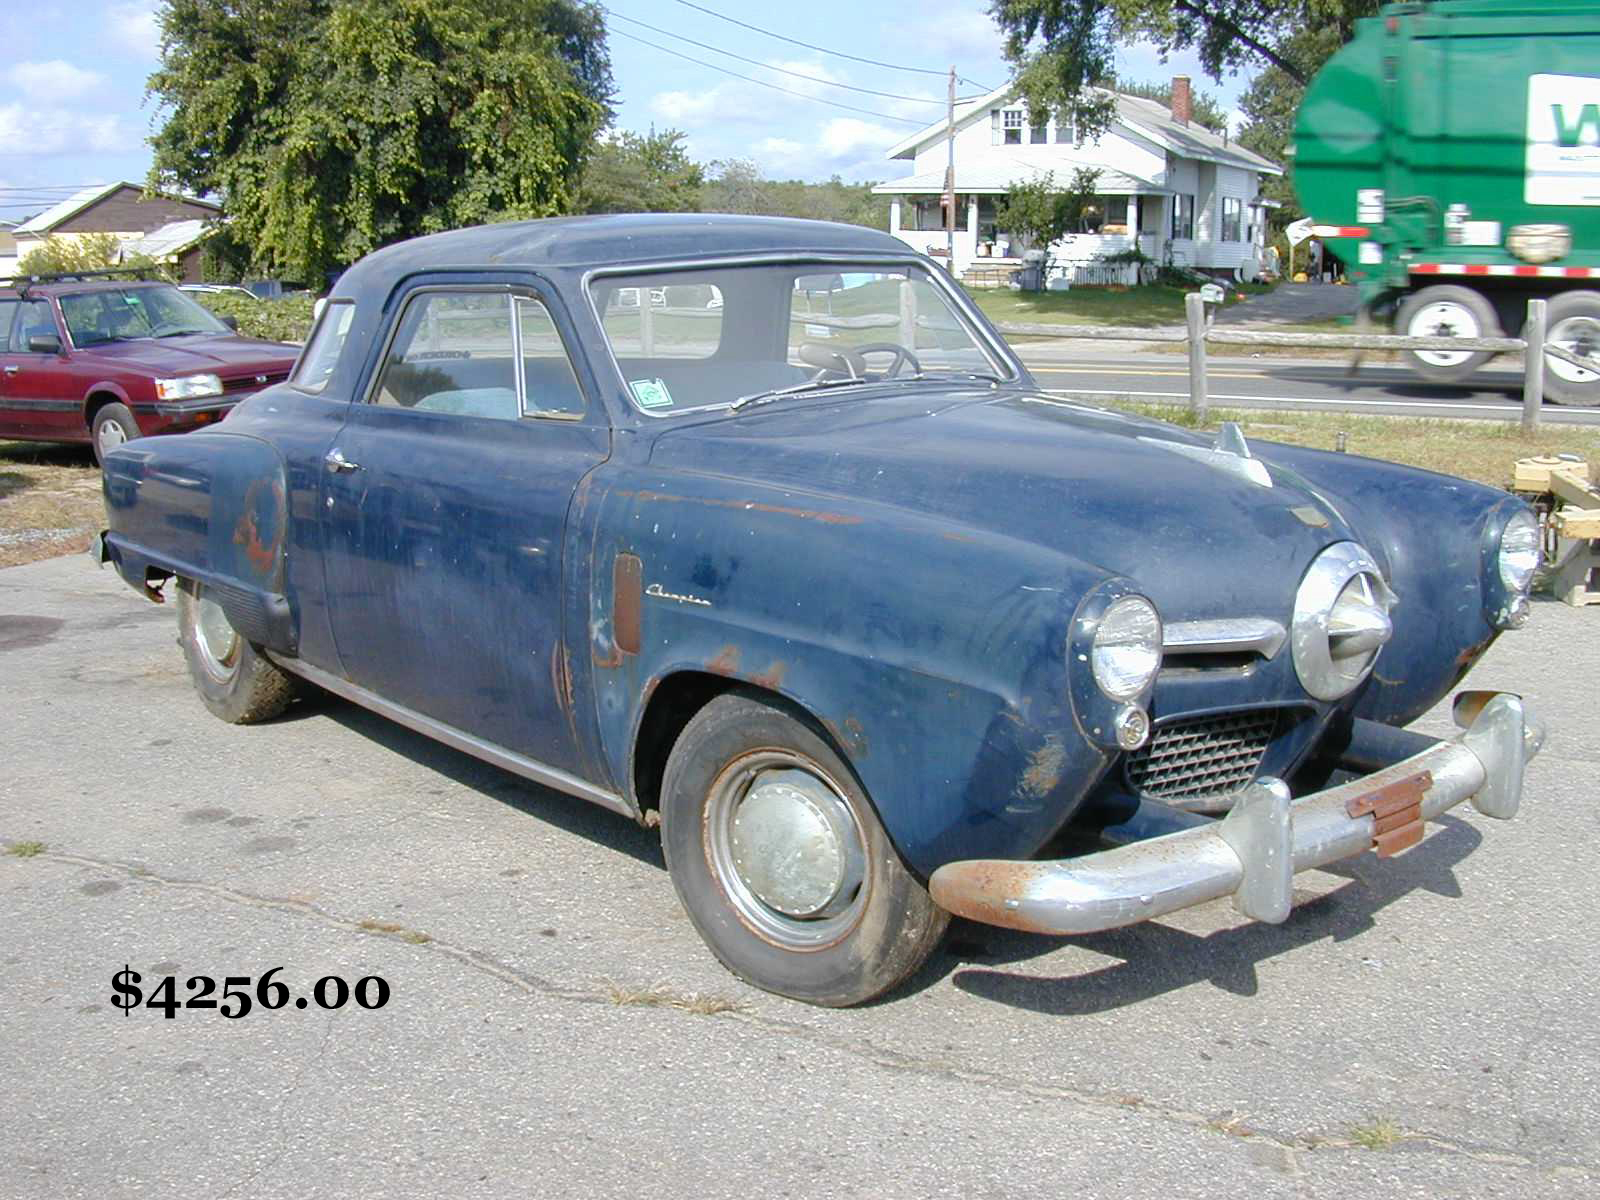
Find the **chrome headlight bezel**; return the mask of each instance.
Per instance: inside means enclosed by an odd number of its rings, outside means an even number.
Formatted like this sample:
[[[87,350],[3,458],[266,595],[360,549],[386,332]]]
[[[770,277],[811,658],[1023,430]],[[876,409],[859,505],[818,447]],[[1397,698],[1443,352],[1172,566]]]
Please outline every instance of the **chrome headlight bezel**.
[[[1090,590],[1077,607],[1067,639],[1068,679],[1074,716],[1085,738],[1107,750],[1135,750],[1148,736],[1151,723],[1148,718],[1149,700],[1159,673],[1164,630],[1157,606],[1125,579],[1108,579]],[[1120,696],[1107,693],[1095,668],[1096,641],[1107,615],[1115,609],[1124,614],[1141,609],[1153,617],[1154,661],[1137,689],[1119,686]],[[1137,743],[1128,744],[1137,735]]]
[[[1529,594],[1542,559],[1541,535],[1536,514],[1519,500],[1498,508],[1487,524],[1483,558],[1485,614],[1490,623],[1498,629],[1515,629],[1525,623],[1529,613]]]
[[[222,395],[224,391],[223,383],[218,375],[213,373],[199,373],[188,376],[171,378],[158,378],[153,381],[158,400],[169,401],[202,398]]]
[[[1297,590],[1290,634],[1293,663],[1302,686],[1314,699],[1332,702],[1347,696],[1368,678],[1383,647],[1393,631],[1388,616],[1397,600],[1374,557],[1359,543],[1347,541],[1328,546],[1310,564]],[[1338,605],[1348,604],[1370,627],[1349,636],[1362,638],[1356,655],[1336,655],[1330,621]]]

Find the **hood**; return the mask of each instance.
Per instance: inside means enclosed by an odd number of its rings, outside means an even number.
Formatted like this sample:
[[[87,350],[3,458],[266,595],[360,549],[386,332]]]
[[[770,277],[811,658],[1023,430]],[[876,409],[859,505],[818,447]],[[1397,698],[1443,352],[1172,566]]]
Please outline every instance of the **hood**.
[[[166,338],[107,343],[81,349],[75,353],[127,370],[146,372],[158,376],[178,376],[201,373],[212,373],[227,377],[253,372],[281,374],[289,370],[298,354],[297,347],[230,334],[196,334]]]
[[[842,507],[859,500],[946,518],[959,527],[1022,538],[1133,581],[1170,620],[1257,615],[1288,621],[1300,578],[1312,558],[1326,545],[1355,536],[1328,498],[1254,448],[1258,465],[1240,470],[1241,458],[1212,451],[1215,441],[1168,425],[1034,393],[977,391],[928,393],[925,389],[794,400],[662,434],[651,457],[653,466],[738,476],[746,463],[752,488],[784,487],[837,498]]]

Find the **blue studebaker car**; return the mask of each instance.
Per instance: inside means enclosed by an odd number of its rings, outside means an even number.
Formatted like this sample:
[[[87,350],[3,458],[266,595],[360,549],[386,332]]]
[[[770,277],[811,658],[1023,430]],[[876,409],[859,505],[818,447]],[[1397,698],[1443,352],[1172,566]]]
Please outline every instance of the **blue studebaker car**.
[[[682,903],[715,955],[755,985],[819,1004],[859,1003],[902,982],[935,947],[951,915],[1053,934],[1111,929],[1224,895],[1261,921],[1286,918],[1293,873],[1371,849],[1390,855],[1420,840],[1424,821],[1469,798],[1485,816],[1511,817],[1541,731],[1513,695],[1462,693],[1459,738],[1441,741],[1400,729],[1450,692],[1499,633],[1524,621],[1540,542],[1532,512],[1493,488],[1371,460],[1246,441],[1232,425],[1213,438],[1047,395],[944,271],[886,234],[789,220],[680,215],[555,219],[442,233],[374,253],[341,278],[289,380],[245,401],[210,432],[135,441],[106,455],[104,484],[111,524],[95,553],[154,599],[175,578],[181,640],[200,699],[226,721],[270,719],[309,681],[494,764],[662,829],[665,857]]]

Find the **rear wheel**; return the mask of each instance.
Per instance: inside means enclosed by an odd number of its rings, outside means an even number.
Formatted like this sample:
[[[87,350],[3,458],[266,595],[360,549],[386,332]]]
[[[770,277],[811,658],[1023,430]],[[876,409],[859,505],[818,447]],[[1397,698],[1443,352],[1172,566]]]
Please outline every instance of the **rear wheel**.
[[[1584,290],[1561,293],[1551,299],[1547,311],[1547,341],[1572,353],[1590,357],[1600,357],[1600,292]],[[1600,372],[1585,369],[1547,355],[1545,361],[1544,395],[1553,402],[1566,405],[1600,405]]]
[[[281,670],[235,630],[223,609],[200,583],[182,578],[178,585],[177,608],[180,638],[191,678],[203,704],[215,715],[228,723],[249,724],[268,720],[284,712],[297,691],[294,677]]]
[[[97,463],[102,463],[106,454],[117,447],[140,436],[140,432],[131,410],[121,403],[113,402],[104,405],[95,412],[90,425],[94,457]]]
[[[1396,320],[1396,332],[1404,336],[1477,338],[1502,336],[1498,319],[1492,306],[1485,297],[1470,288],[1454,285],[1440,285],[1423,289],[1409,296],[1400,306]],[[1435,383],[1456,383],[1466,379],[1494,356],[1491,352],[1440,350],[1405,351],[1407,362],[1423,378]]]
[[[663,780],[661,810],[664,853],[674,885],[694,925],[719,959],[734,973],[763,989],[817,1005],[842,1006],[865,1002],[896,986],[916,970],[936,946],[949,919],[902,863],[850,769],[819,734],[787,709],[763,698],[734,692],[714,699],[688,723],[669,757]]]

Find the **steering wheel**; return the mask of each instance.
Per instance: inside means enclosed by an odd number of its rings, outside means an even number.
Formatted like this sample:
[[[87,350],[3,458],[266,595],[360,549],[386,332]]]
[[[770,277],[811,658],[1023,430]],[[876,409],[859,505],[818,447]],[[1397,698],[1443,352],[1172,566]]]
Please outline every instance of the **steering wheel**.
[[[897,343],[889,342],[877,342],[857,345],[853,347],[855,354],[863,358],[867,355],[877,353],[886,353],[894,356],[880,378],[889,379],[897,377],[905,366],[910,365],[914,374],[921,374],[922,370],[920,362],[911,350]]]

